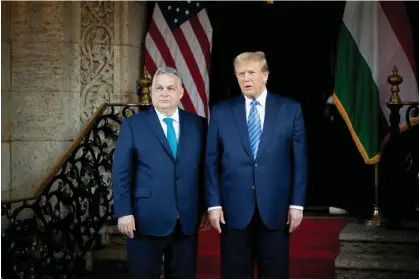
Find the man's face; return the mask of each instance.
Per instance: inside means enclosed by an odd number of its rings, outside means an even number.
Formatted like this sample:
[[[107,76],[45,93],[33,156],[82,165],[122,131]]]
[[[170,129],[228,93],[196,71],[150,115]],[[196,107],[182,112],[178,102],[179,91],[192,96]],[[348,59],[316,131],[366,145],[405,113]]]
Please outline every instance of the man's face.
[[[240,87],[243,94],[250,98],[257,98],[263,91],[268,78],[268,72],[262,72],[262,66],[260,62],[252,61],[243,61],[236,66],[236,76]]]
[[[152,88],[151,95],[153,106],[160,111],[174,111],[179,104],[184,92],[183,88],[179,84],[178,79],[174,75],[170,74],[159,74],[155,79],[154,84]]]

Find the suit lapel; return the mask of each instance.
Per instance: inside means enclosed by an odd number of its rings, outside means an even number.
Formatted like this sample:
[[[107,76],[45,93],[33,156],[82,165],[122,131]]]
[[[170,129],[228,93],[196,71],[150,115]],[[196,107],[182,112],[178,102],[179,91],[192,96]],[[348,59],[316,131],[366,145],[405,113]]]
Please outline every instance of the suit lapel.
[[[262,135],[261,136],[261,140],[258,151],[257,155],[257,159],[259,159],[263,152],[267,144],[273,129],[275,127],[277,115],[276,110],[278,110],[278,105],[275,98],[272,98],[271,94],[268,92],[266,101],[265,116]]]
[[[146,117],[148,122],[155,134],[165,150],[170,156],[173,160],[175,159],[168,143],[167,139],[165,135],[158,117],[153,107],[147,111],[147,117]]]
[[[250,144],[248,132],[248,128],[246,119],[245,100],[243,96],[241,96],[233,106],[233,111],[235,119],[236,124],[239,132],[240,138],[244,148],[246,151],[250,159],[253,161],[253,157],[252,153],[250,149]]]
[[[188,144],[188,139],[190,138],[188,135],[190,130],[189,119],[185,112],[181,109],[179,109],[180,134],[179,137],[178,151],[177,160],[181,159],[183,153],[186,152]]]

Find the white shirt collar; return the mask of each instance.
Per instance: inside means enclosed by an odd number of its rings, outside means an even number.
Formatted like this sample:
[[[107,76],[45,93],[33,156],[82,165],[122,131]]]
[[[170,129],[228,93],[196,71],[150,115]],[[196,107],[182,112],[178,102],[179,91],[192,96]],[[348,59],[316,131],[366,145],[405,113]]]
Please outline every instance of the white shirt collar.
[[[177,107],[176,109],[172,116],[169,117],[172,118],[175,122],[179,123],[179,110]],[[166,118],[167,118],[167,116],[158,111],[156,108],[154,108],[158,117],[161,123],[162,121],[163,123],[163,119]]]
[[[265,88],[261,95],[257,98],[256,99],[261,106],[264,107],[265,107],[266,104],[267,92],[266,86]],[[246,102],[246,106],[250,106],[249,105],[254,100],[244,95]]]

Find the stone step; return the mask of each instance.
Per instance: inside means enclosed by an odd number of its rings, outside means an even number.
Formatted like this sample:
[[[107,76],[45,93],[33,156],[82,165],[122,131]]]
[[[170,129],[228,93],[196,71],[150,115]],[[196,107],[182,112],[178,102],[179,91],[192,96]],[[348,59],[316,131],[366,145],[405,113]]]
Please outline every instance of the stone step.
[[[389,230],[384,227],[369,227],[362,224],[354,223],[349,223],[340,233],[339,237],[341,242],[343,241],[348,242],[378,242],[387,243],[410,244],[415,244],[419,245],[419,222],[411,222],[406,225],[407,229],[404,230],[394,231]]]
[[[129,270],[126,261],[110,260],[105,260],[101,261],[95,262],[93,271],[90,276],[83,278],[84,279],[112,279],[116,278],[121,279],[128,279],[130,278],[129,274]]]
[[[107,261],[126,261],[127,257],[126,242],[122,243],[117,243],[111,242],[111,243],[107,245],[104,248],[92,251],[92,258],[94,263],[98,261],[104,262]]]
[[[340,253],[343,254],[349,253],[378,254],[394,254],[419,255],[419,226],[412,222],[408,230],[394,231],[390,231],[382,227],[370,227],[355,223],[350,223],[340,232]]]
[[[376,271],[356,270],[336,270],[335,275],[335,279],[417,279],[419,278],[419,274],[414,272],[403,272],[399,271],[395,272],[385,271]]]
[[[365,278],[396,278],[400,279],[405,278],[419,278],[419,254],[415,255],[399,254],[378,254],[356,253],[340,253],[335,261],[335,267],[337,276],[335,277],[340,279],[347,278],[354,278],[358,279]],[[378,277],[379,273],[383,275],[382,277]]]
[[[108,245],[114,243],[116,243],[126,245],[127,236],[124,235],[120,233],[118,228],[117,225],[104,225],[100,231],[99,233],[101,236],[101,243],[104,245]]]
[[[419,244],[398,243],[378,242],[361,242],[345,241],[341,241],[340,246],[340,253],[343,254],[349,253],[370,254],[403,254],[415,256],[413,255],[419,255]]]
[[[371,227],[356,223],[350,223],[342,230],[339,237],[341,244],[340,252],[335,261],[336,279],[419,279],[419,222],[410,222],[405,224],[406,229],[397,231],[393,231],[389,230],[384,227]]]

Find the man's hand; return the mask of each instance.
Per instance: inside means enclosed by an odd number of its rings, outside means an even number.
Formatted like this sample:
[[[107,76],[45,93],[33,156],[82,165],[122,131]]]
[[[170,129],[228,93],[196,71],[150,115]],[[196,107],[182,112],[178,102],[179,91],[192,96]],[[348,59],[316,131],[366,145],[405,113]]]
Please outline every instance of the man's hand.
[[[225,224],[224,216],[223,211],[221,208],[216,208],[218,209],[213,209],[208,212],[210,222],[213,228],[215,228],[220,234],[221,232],[220,222],[224,224]]]
[[[128,236],[129,238],[133,238],[134,236],[134,231],[136,230],[135,226],[135,222],[134,217],[133,215],[127,215],[129,216],[125,216],[118,218],[118,228],[121,233]]]
[[[288,218],[287,225],[289,225],[289,230],[290,234],[292,232],[300,225],[303,218],[303,211],[299,209],[290,208],[288,212]]]
[[[209,214],[206,213],[202,214],[201,219],[200,228],[199,226],[200,231],[207,231],[211,228],[211,224],[209,220],[208,215]]]

